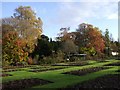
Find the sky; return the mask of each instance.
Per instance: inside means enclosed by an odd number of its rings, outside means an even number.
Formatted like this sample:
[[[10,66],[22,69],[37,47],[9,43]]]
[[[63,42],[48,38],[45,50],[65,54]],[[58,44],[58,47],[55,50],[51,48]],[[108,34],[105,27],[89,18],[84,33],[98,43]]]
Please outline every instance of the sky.
[[[39,1],[37,0],[33,2],[33,0],[30,2],[16,2],[13,0],[10,2],[7,1],[9,0],[6,0],[2,2],[2,16],[0,16],[0,17],[5,18],[12,16],[15,11],[15,8],[17,8],[22,5],[23,6],[31,6],[37,15],[37,17],[39,17],[42,19],[43,23],[43,34],[44,34],[54,39],[60,31],[60,28],[69,27],[70,27],[70,31],[75,31],[78,27],[79,24],[84,23],[92,24],[92,25],[97,27],[104,32],[105,32],[106,29],[108,29],[115,41],[116,40],[118,39],[118,2],[117,2],[114,0],[105,0],[101,2],[100,0],[96,0],[95,2],[90,2],[92,1],[88,0],[84,2],[83,0],[74,2],[73,0],[67,0],[65,1],[61,0],[57,0],[60,2],[49,2]]]

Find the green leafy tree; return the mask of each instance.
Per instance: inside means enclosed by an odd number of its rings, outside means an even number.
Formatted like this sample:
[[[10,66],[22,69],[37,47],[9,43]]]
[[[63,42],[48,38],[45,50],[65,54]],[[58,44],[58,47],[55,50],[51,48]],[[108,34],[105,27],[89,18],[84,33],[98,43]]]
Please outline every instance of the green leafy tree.
[[[118,59],[120,59],[120,42],[118,41],[116,41],[114,42],[115,46],[114,48],[116,49],[111,48],[114,50],[114,52],[118,52]],[[117,46],[117,47],[116,48],[116,46]]]
[[[108,29],[106,29],[104,37],[105,43],[105,54],[108,56],[110,56],[110,50],[111,52],[110,46],[111,48],[111,42]]]
[[[61,48],[61,46],[62,46],[60,41],[54,41],[51,39],[50,38],[50,43],[52,47],[50,48],[52,48],[52,52],[56,54]]]
[[[95,49],[93,47],[91,48],[81,47],[80,49],[81,53],[83,53],[89,55],[94,56],[96,53]]]
[[[43,58],[43,56],[50,56],[52,53],[52,47],[50,41],[49,43],[49,38],[47,36],[43,35],[42,34],[40,38],[38,38],[38,42],[33,53],[33,57],[35,55],[39,55],[40,58]]]

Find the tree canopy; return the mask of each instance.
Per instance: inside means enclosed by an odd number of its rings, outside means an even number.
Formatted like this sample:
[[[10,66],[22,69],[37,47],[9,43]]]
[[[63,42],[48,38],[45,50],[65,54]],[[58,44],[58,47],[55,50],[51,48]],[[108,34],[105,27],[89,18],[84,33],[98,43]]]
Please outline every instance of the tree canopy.
[[[19,62],[23,61],[27,61],[29,59],[28,57],[28,53],[32,53],[32,52],[34,49],[34,47],[37,42],[37,39],[40,35],[41,37],[42,29],[42,22],[40,18],[36,16],[35,12],[34,12],[30,6],[21,6],[15,9],[15,13],[11,17],[7,18],[3,18],[2,21],[2,27],[3,35],[2,37],[3,41],[2,46],[3,44],[3,60],[7,62],[8,61],[10,61],[10,64]]]

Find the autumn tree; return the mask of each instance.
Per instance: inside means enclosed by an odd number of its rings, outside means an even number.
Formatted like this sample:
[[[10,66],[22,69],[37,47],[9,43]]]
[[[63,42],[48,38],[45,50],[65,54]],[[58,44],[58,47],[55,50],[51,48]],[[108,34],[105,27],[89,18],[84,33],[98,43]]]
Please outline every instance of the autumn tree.
[[[75,41],[75,36],[73,32],[69,32],[70,28],[70,27],[66,28],[61,28],[60,30],[59,37],[59,41],[61,41],[61,50],[66,54],[64,55],[69,56],[71,54],[77,53],[78,52],[78,48],[76,44],[75,46],[74,39]]]
[[[26,44],[27,42],[28,52],[32,53],[30,52],[32,52],[34,48],[34,44],[36,43],[38,36],[40,36],[42,32],[42,20],[38,17],[37,17],[35,12],[34,12],[30,6],[21,6],[15,9],[15,12],[11,18],[4,18],[2,21],[3,25],[9,25],[13,27],[15,31],[17,31],[18,34],[20,38],[24,39],[27,41]]]
[[[8,62],[11,64],[13,63],[14,64],[18,62],[24,61],[27,62],[28,58],[29,60],[28,54],[32,53],[32,52],[34,49],[34,47],[37,42],[37,39],[40,35],[41,37],[42,29],[42,22],[40,18],[36,16],[36,14],[32,9],[31,7],[27,6],[21,6],[15,9],[15,13],[11,17],[7,18],[3,18],[2,21],[2,29],[3,33],[2,37],[3,41],[2,45],[4,46],[3,49],[3,61]]]
[[[22,63],[24,60],[26,62],[28,59],[28,52],[23,49],[24,48],[26,43],[21,40],[18,36],[17,32],[13,31],[8,31],[10,32],[5,33],[3,37],[2,48],[3,49],[2,52],[3,56],[2,54],[3,58],[3,62],[2,60],[4,66],[5,65],[17,65],[18,63]]]
[[[68,38],[69,40],[69,36],[68,33],[70,29],[70,27],[66,28],[60,28],[60,33],[58,33],[57,41],[58,40],[59,41],[63,41],[63,42],[67,40]]]
[[[77,45],[81,48],[79,49],[83,48],[81,49],[85,48],[92,49],[87,51],[89,51],[93,50],[92,51],[97,53],[98,53],[98,54],[103,52],[104,48],[105,47],[103,38],[101,33],[99,29],[99,28],[93,26],[93,25],[83,23],[81,24],[80,24],[77,30],[78,34],[77,32],[76,39],[76,41]]]
[[[18,7],[16,10],[15,8],[16,13],[15,11],[14,16],[13,18],[17,19],[19,23],[19,25],[17,27],[18,31],[20,31],[20,34],[22,38],[24,38],[29,39],[27,38],[31,39],[34,39],[39,36],[42,32],[42,22],[39,16],[37,19],[36,13],[32,10],[33,9],[29,6],[22,6]]]

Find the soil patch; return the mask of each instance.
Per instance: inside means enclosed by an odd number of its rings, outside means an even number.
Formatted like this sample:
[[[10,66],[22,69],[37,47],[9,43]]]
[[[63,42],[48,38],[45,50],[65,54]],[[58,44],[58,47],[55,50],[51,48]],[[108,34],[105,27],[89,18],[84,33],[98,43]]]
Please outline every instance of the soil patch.
[[[41,69],[37,69],[29,70],[29,72],[40,72],[53,70],[57,70],[66,68],[68,67],[60,67],[58,68],[51,68]]]
[[[1,71],[4,72],[11,72],[18,71],[22,71],[24,69],[8,69],[6,70]]]
[[[108,69],[108,67],[93,67],[91,68],[87,68],[73,71],[62,73],[65,74],[69,74],[81,76],[84,75],[94,72],[100,71],[101,70]]]
[[[120,70],[115,71],[118,72],[120,72]]]
[[[105,65],[106,66],[120,66],[120,62],[118,62],[114,63]]]
[[[109,61],[101,60],[97,62],[102,62],[100,63],[104,62],[108,62]]]
[[[90,63],[84,62],[79,62],[75,63],[76,62],[72,63],[62,64],[54,64],[51,66],[81,66],[88,65]]]
[[[120,81],[119,83],[120,79],[120,74],[113,74],[115,75],[110,74],[108,75],[104,75],[106,76],[99,77],[93,80],[86,81],[79,84],[77,84],[71,87],[69,86],[68,88],[72,89],[71,90],[75,89],[73,90],[81,90],[83,87],[83,89],[86,88],[93,88],[91,89],[96,88],[114,88],[112,90],[116,89],[120,89],[119,85],[120,87]],[[65,89],[60,89],[63,90],[67,90]]]
[[[1,75],[0,73],[0,77],[2,77],[13,76],[10,74],[6,74],[2,73]]]
[[[33,65],[27,65],[29,66],[25,65],[27,66],[10,66],[2,67],[3,70],[11,69],[22,68],[27,68],[35,66]]]
[[[25,88],[29,88],[34,86],[48,84],[48,83],[52,83],[52,82],[40,79],[36,78],[32,79],[24,79],[20,80],[10,81],[6,83],[3,83],[2,86],[2,90],[21,90]]]
[[[43,67],[33,67],[29,69],[47,69],[52,67],[50,66],[45,66]]]

